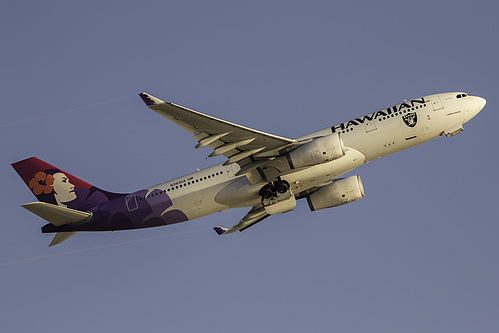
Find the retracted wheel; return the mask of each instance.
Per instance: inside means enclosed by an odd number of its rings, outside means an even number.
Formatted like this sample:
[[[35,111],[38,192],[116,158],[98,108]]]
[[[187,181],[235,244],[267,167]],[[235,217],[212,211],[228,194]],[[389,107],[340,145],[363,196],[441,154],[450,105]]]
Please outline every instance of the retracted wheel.
[[[289,189],[289,183],[285,181],[279,181],[274,184],[274,186],[276,191],[282,194],[282,193],[286,193]]]
[[[269,199],[275,196],[275,193],[269,185],[266,185],[260,189],[259,194],[262,197],[266,199]]]

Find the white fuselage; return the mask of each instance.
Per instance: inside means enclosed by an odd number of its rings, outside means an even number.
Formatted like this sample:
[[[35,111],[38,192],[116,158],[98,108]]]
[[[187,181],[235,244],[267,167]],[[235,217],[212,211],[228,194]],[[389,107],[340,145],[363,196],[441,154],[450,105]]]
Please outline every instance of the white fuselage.
[[[281,178],[290,184],[292,192],[300,198],[300,194],[322,185],[350,171],[363,164],[383,156],[412,147],[436,138],[444,134],[451,135],[458,132],[452,132],[477,114],[485,105],[485,99],[456,92],[431,95],[409,101],[339,124],[297,138],[298,141],[339,133],[346,149],[345,156],[319,165],[288,171]],[[146,189],[150,192],[157,189],[165,191],[173,201],[173,206],[166,210],[178,209],[185,213],[190,220],[230,208],[241,207],[251,207],[260,203],[259,189],[268,182],[264,180],[252,184],[245,175],[235,176],[240,167],[236,164],[225,166],[220,164],[160,184]]]

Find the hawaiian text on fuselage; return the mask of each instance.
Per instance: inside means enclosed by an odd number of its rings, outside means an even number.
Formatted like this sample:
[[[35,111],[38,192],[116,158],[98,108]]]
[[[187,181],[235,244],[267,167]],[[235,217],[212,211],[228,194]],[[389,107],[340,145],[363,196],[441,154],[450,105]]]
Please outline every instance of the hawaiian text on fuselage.
[[[410,100],[395,106],[366,115],[360,118],[357,118],[331,127],[332,133],[334,133],[338,131],[342,131],[347,129],[351,126],[356,126],[360,124],[367,123],[371,122],[381,117],[385,117],[397,112],[403,112],[405,108],[409,109],[422,104],[426,104],[426,102],[423,96],[421,99]]]

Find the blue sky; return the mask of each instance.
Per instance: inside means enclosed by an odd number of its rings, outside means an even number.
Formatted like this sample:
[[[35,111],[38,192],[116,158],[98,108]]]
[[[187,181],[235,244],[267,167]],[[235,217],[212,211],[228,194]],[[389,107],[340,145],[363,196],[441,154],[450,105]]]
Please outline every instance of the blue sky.
[[[496,332],[499,322],[499,235],[497,198],[496,99],[498,83],[497,3],[492,1],[384,1],[162,1],[8,2],[0,13],[1,54],[0,133],[3,228],[0,237],[0,331],[83,332],[93,331],[258,332],[471,332]],[[221,162],[223,158],[205,159],[210,150],[194,150],[195,142],[188,133],[146,108],[137,94],[141,91],[238,124],[287,137],[296,137],[409,99],[445,91],[463,91],[486,98],[488,106],[455,137],[443,138],[369,163],[352,172],[362,177],[367,197],[347,206],[310,213],[306,202],[299,202],[293,212],[275,216],[242,233],[219,238],[211,228],[216,225],[233,226],[248,210],[239,209],[168,227],[122,232],[80,233],[67,242],[48,249],[51,236],[39,232],[44,222],[19,206],[35,199],[9,164],[35,155],[86,181],[109,191],[129,192]]]

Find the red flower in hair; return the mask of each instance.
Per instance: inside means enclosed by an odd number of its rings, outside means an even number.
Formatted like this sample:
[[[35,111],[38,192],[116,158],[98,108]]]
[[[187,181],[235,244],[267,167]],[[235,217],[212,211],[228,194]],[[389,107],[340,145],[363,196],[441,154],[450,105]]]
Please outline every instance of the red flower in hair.
[[[51,174],[48,175],[41,171],[36,174],[35,174],[33,179],[30,180],[29,185],[35,195],[40,195],[41,193],[45,193],[47,194],[51,192],[52,192],[53,188],[54,178]]]

